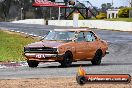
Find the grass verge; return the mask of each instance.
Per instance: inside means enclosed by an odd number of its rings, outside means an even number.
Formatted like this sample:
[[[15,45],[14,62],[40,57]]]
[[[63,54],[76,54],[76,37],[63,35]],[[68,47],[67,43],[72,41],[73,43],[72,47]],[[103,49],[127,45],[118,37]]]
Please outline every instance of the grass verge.
[[[89,20],[100,20],[113,21],[121,21],[128,22],[132,22],[132,18],[119,18],[107,19],[99,19],[93,18]]]
[[[30,37],[25,37],[24,35],[17,33],[6,31],[0,30],[0,61],[19,61],[24,60],[24,56],[22,55],[23,53],[23,47],[28,44],[32,42],[38,41],[37,40]]]
[[[114,18],[116,19],[112,18],[114,19],[107,19],[105,20],[112,21],[121,21],[132,22],[132,18]]]

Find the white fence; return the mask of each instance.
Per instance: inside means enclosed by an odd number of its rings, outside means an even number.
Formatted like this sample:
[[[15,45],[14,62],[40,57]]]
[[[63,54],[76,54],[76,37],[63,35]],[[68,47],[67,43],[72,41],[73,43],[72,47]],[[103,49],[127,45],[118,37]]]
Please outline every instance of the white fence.
[[[132,31],[132,22],[115,21],[111,21],[97,20],[79,20],[78,22],[78,26],[81,27],[83,27],[95,28],[104,29],[117,30],[124,31]],[[73,26],[73,20],[48,20],[48,25],[65,26]],[[43,19],[27,19],[25,20],[14,21],[11,23],[18,23],[33,24],[37,24],[46,25],[46,21]]]
[[[44,19],[24,19],[26,20],[13,21],[11,22],[14,23],[18,23],[31,24],[38,24],[45,25],[46,23]]]
[[[78,22],[78,26],[81,27],[83,27],[95,28],[104,29],[117,30],[124,31],[132,31],[132,22],[128,22],[118,21],[111,21],[97,20],[79,20]],[[64,26],[73,26],[73,21],[71,20],[48,20],[48,25]]]

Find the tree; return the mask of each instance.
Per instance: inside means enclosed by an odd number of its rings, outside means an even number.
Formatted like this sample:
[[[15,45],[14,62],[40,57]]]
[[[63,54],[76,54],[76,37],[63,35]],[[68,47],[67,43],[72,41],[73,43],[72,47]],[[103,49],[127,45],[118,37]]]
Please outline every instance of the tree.
[[[22,13],[23,15],[22,14],[23,18],[26,18],[26,12],[30,11],[28,10],[33,8],[30,7],[32,7],[31,3],[32,5],[32,0],[0,0],[0,11],[1,15],[0,13],[0,18],[2,18],[6,20],[8,17],[9,19],[13,17],[17,18],[15,17],[19,18],[19,17]],[[28,14],[29,16],[29,13]]]
[[[28,11],[31,6],[32,2],[31,0],[15,0],[19,9],[21,10],[19,11],[23,13],[20,14],[24,14],[23,15],[24,20],[26,17],[26,11]]]
[[[11,3],[11,0],[2,0],[0,3],[1,4],[1,8],[2,12],[4,15],[4,17],[3,17],[6,21],[6,19],[8,16]]]
[[[102,12],[107,12],[105,11],[112,8],[112,7],[111,3],[105,3],[101,5],[101,8]]]

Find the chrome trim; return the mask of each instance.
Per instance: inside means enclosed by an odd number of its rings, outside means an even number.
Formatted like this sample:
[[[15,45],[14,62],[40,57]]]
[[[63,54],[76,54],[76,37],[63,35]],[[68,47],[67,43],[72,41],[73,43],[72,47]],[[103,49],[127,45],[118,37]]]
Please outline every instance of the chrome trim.
[[[39,53],[35,54],[37,53],[25,53],[24,55],[28,57],[28,56],[31,57],[35,57],[37,55],[41,54],[45,56],[46,57],[62,57],[64,55],[62,54],[49,54]]]

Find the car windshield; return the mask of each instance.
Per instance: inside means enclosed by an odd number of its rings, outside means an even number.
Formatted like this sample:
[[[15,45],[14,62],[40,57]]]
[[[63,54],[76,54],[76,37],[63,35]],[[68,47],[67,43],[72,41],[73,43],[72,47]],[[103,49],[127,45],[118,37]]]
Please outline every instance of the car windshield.
[[[70,40],[71,41],[74,37],[74,32],[70,31],[50,31],[46,37],[45,36],[44,40],[57,41],[69,41]]]

